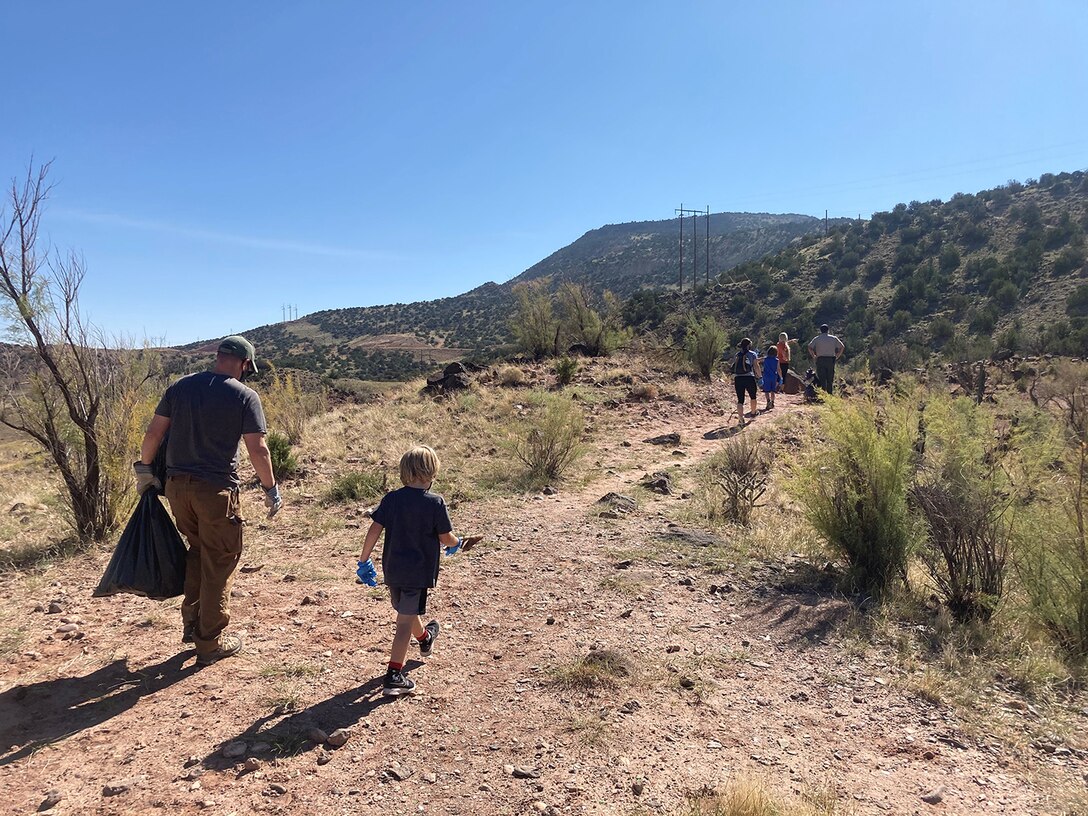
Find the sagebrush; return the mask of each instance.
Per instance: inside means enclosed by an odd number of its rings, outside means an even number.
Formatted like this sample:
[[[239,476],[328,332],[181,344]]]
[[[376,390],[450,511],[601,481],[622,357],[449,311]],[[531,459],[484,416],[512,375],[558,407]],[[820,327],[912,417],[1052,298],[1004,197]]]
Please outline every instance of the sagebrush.
[[[907,503],[907,494],[913,470],[917,421],[911,396],[880,396],[871,392],[848,401],[828,396],[820,415],[824,439],[802,469],[796,488],[810,522],[834,553],[847,561],[847,589],[880,596],[897,580],[906,581],[907,566],[915,538]]]

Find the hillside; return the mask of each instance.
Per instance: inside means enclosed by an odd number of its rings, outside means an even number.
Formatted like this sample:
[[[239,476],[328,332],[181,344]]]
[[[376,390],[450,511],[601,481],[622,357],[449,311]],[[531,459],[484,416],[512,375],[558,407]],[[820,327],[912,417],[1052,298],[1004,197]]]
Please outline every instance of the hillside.
[[[318,311],[298,320],[264,326],[246,332],[262,355],[279,366],[307,369],[329,377],[388,380],[401,379],[432,371],[436,364],[481,352],[487,353],[511,340],[508,322],[514,298],[511,290],[520,283],[541,280],[554,287],[564,282],[582,284],[598,295],[607,290],[624,299],[641,287],[676,287],[679,222],[675,219],[610,225],[595,229],[504,284],[488,283],[455,297],[412,303]],[[710,275],[785,247],[794,239],[823,228],[823,222],[811,216],[733,213],[710,215]],[[706,272],[706,221],[699,218],[698,270],[701,281]],[[690,221],[686,224],[685,269],[687,286],[691,280],[692,237]],[[185,351],[203,354],[212,348],[211,341],[183,347]]]
[[[679,334],[689,313],[710,312],[725,320],[734,341],[747,334],[763,344],[775,340],[780,330],[807,340],[826,320],[845,341],[850,356],[869,355],[872,366],[899,368],[914,364],[937,352],[959,359],[975,359],[1003,351],[1088,356],[1088,174],[1082,171],[1047,175],[1024,183],[1014,182],[975,194],[958,194],[949,200],[898,204],[891,211],[875,213],[870,220],[837,225],[828,236],[810,237],[795,246],[737,267],[694,298],[666,294],[629,304],[627,315],[642,328],[660,328]]]

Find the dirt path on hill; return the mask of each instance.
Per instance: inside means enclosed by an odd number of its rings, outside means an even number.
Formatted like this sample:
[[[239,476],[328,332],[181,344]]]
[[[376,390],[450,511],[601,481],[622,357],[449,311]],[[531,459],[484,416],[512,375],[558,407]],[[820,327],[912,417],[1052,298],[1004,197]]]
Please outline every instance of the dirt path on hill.
[[[683,485],[699,462],[723,444],[702,436],[728,421],[717,405],[722,388],[700,403],[624,404],[608,408],[622,435],[594,450],[601,476],[583,489],[468,504],[454,511],[456,529],[485,531],[489,538],[477,551],[446,561],[431,610],[444,626],[433,657],[409,664],[420,693],[393,701],[381,697],[379,685],[392,628],[385,594],[355,586],[350,577],[363,530],[348,526],[316,541],[294,536],[290,518],[253,530],[254,555],[236,582],[233,629],[246,632],[246,651],[236,658],[196,672],[192,652],[181,648],[176,608],[126,596],[96,601],[89,598],[106,556],[72,567],[54,584],[41,584],[18,611],[33,632],[20,654],[0,671],[0,813],[33,813],[52,789],[61,795],[55,814],[373,814],[668,813],[683,804],[685,793],[754,774],[780,792],[835,794],[851,813],[1058,813],[1039,780],[1076,784],[1086,768],[1078,749],[1017,746],[965,730],[953,713],[912,696],[892,654],[854,647],[839,633],[852,608],[820,587],[801,559],[709,573],[696,566],[706,533],[676,520],[686,498],[635,491],[639,507],[619,518],[601,518],[598,498],[610,491],[629,494],[645,473],[663,469]],[[630,675],[603,689],[566,688],[556,683],[588,655],[613,651],[630,660]],[[777,424],[801,409],[797,398],[783,398],[744,433]],[[319,747],[306,737],[314,730],[351,729],[343,747]],[[662,447],[642,441],[667,432],[681,433],[680,445]],[[57,614],[32,610],[55,599],[64,610]],[[930,806],[919,797],[938,790],[942,801]],[[222,748],[235,742],[242,754],[226,759]],[[76,637],[56,630],[74,624]]]

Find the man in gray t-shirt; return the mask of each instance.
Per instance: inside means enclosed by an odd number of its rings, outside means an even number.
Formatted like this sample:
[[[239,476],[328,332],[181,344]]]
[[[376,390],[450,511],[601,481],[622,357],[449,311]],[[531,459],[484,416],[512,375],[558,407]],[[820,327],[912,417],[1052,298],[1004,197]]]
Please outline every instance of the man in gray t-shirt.
[[[265,492],[265,504],[271,518],[282,505],[265,439],[266,423],[259,396],[239,380],[257,370],[253,346],[244,337],[232,336],[221,341],[213,370],[185,376],[167,389],[156,409],[141,446],[141,460],[134,465],[139,493],[153,486],[163,489],[149,467],[166,435],[166,495],[177,525],[189,543],[182,608],[183,642],[195,642],[198,664],[205,665],[240,652],[242,643],[238,636],[223,634],[230,620],[229,607],[230,589],[242,550],[243,519],[240,513],[238,463],[239,442],[244,441],[253,466]]]
[[[820,385],[828,394],[833,393],[835,370],[835,364],[846,348],[838,337],[830,334],[828,324],[823,324],[820,328],[821,333],[810,341],[808,348],[811,357],[815,360],[816,372]]]

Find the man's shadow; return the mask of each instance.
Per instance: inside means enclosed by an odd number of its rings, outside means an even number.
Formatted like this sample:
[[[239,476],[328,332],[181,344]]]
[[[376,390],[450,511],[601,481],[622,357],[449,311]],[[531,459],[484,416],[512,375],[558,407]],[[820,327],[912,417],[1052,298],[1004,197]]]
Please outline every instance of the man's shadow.
[[[183,663],[192,656],[192,652],[182,652],[157,664],[132,671],[126,658],[117,659],[87,675],[52,679],[26,685],[18,685],[0,694],[0,766],[7,765],[30,755],[41,748],[104,722],[132,707],[141,697],[158,692],[193,674],[196,669],[195,664],[183,669]]]
[[[378,676],[362,685],[342,692],[314,705],[293,713],[272,725],[268,725],[280,715],[273,713],[259,718],[243,731],[222,743],[245,742],[248,748],[263,743],[268,746],[268,751],[277,756],[296,756],[319,746],[308,735],[316,727],[327,735],[340,728],[347,728],[357,724],[372,714],[378,707],[395,701],[398,697],[386,697],[381,694],[385,676]],[[210,770],[224,770],[232,767],[240,760],[223,757],[217,749],[206,756],[201,765]],[[419,661],[413,660],[406,664],[406,670],[424,665]]]

